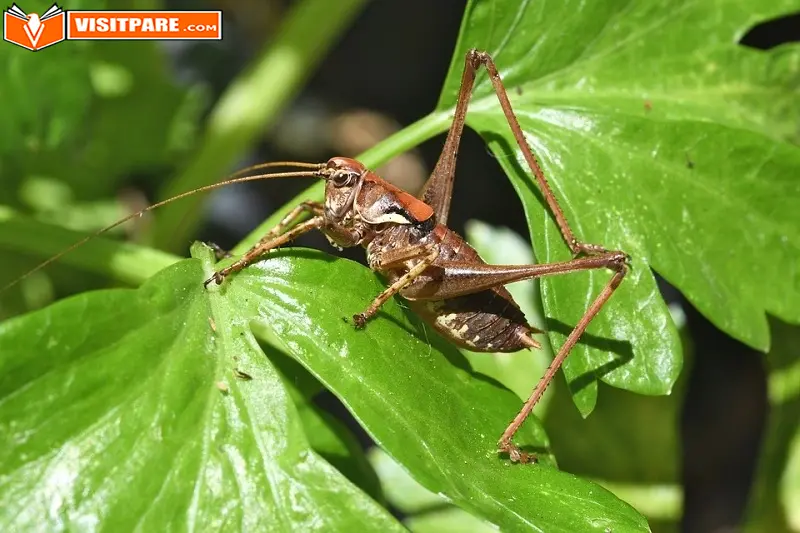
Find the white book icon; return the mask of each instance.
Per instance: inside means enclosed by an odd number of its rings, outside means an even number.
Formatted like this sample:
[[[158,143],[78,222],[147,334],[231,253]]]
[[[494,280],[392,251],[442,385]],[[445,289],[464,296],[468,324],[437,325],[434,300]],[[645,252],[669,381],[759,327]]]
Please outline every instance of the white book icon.
[[[20,19],[26,20],[24,30],[30,41],[32,46],[36,48],[38,42],[42,35],[46,20],[64,12],[57,4],[53,4],[44,14],[40,16],[35,13],[27,14],[14,3],[6,12]]]

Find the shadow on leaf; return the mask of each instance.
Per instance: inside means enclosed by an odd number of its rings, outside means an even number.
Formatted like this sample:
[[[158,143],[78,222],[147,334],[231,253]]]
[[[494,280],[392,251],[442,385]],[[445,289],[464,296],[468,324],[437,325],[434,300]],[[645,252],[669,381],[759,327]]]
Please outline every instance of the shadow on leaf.
[[[570,382],[570,389],[574,392],[580,391],[595,381],[632,360],[633,356],[632,346],[630,342],[602,337],[585,332],[580,337],[579,344],[584,344],[596,350],[614,354],[615,358],[579,376]],[[548,331],[559,333],[565,337],[572,333],[573,327],[555,319],[548,317],[546,321]]]

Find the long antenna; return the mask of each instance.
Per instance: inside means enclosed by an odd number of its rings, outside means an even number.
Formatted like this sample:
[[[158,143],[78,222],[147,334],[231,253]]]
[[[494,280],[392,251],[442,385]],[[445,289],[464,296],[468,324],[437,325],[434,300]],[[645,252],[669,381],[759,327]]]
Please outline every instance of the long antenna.
[[[91,240],[135,218],[140,217],[148,212],[183,198],[199,193],[234,184],[273,178],[290,177],[323,177],[324,163],[319,164],[300,162],[271,162],[258,164],[239,170],[220,182],[198,188],[172,197],[149,206],[123,218],[87,236],[55,255],[44,261],[0,289],[1,294],[26,278]],[[246,173],[272,167],[296,167],[313,169],[315,170],[290,172],[268,173],[239,177]]]

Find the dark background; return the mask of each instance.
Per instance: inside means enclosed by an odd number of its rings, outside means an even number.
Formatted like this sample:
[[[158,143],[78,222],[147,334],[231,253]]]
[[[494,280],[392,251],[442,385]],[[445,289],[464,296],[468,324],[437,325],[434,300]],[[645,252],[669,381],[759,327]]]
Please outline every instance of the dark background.
[[[242,160],[240,166],[261,161],[292,159],[320,161],[335,154],[353,156],[392,132],[421,118],[435,107],[455,43],[466,0],[371,1],[323,62],[276,128],[266,133],[257,147]],[[685,492],[683,530],[687,532],[734,531],[746,503],[768,409],[763,355],[721,333],[688,304],[675,289],[662,283],[664,298],[683,307],[695,353],[682,415],[683,477]],[[224,9],[224,40],[217,43],[167,43],[177,80],[208,83],[216,98],[271,37],[291,1],[224,1],[203,3],[175,0],[167,2],[166,9]],[[528,234],[519,200],[479,136],[468,129],[462,142],[450,226],[461,233],[466,220],[473,218]],[[216,193],[209,203],[208,216],[198,237],[229,248],[273,211],[303,189],[308,184],[289,180],[225,188]],[[415,193],[436,161],[443,139],[438,137],[426,143],[401,162],[383,169],[383,176]],[[800,38],[800,15],[759,25],[742,38],[742,45],[765,49]],[[349,416],[332,395],[326,395],[320,403],[346,420]],[[323,237],[307,236],[298,244],[329,249]],[[367,446],[370,440],[351,418],[348,422]],[[348,250],[343,255],[363,262],[363,250]]]

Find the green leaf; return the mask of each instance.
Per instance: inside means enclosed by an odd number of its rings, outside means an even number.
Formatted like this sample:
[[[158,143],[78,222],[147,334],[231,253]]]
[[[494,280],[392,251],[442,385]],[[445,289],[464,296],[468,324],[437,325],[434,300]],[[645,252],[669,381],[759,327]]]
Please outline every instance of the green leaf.
[[[669,396],[653,397],[638,395],[604,385],[599,386],[603,393],[592,416],[584,421],[574,409],[568,392],[560,381],[555,384],[552,398],[543,421],[562,468],[588,478],[625,484],[660,485],[680,483],[680,435],[679,431],[687,373],[684,373]],[[578,431],[582,438],[575,438]]]
[[[469,3],[438,110],[449,110],[454,104],[467,50],[476,47],[493,55],[522,127],[579,239],[630,253],[634,268],[563,367],[580,410],[586,415],[595,403],[597,377],[612,385],[648,395],[668,393],[682,365],[677,334],[656,287],[650,267],[680,289],[716,326],[752,346],[766,351],[770,343],[765,311],[794,323],[800,322],[800,290],[786,291],[798,285],[796,259],[800,253],[800,213],[795,206],[800,193],[800,148],[782,140],[796,132],[800,101],[796,96],[800,71],[800,47],[793,45],[762,53],[735,44],[752,24],[796,10],[796,1],[647,3],[555,1],[477,0]],[[522,199],[538,260],[545,262],[569,259],[569,252],[550,214],[545,211],[485,73],[479,74],[467,123],[484,136]],[[558,347],[609,277],[604,271],[542,280],[542,290],[553,346]]]
[[[296,407],[311,447],[352,482],[377,501],[383,503],[384,499],[378,477],[358,440],[342,421],[313,404],[313,397],[325,388],[304,368],[292,358],[270,345],[265,351],[271,361],[278,369]],[[264,327],[257,332],[258,336],[263,337],[265,332]]]
[[[388,515],[309,449],[298,416],[278,376],[258,346],[248,325],[271,329],[296,357],[343,401],[378,442],[430,490],[442,493],[456,504],[504,528],[555,531],[647,531],[647,524],[634,510],[598,486],[553,468],[545,452],[540,466],[514,466],[497,456],[494,442],[520,403],[510,392],[453,367],[465,365],[456,349],[435,340],[432,347],[421,338],[420,323],[410,322],[395,301],[388,304],[379,319],[360,332],[341,319],[366,305],[359,288],[379,292],[381,285],[364,267],[315,252],[298,249],[271,257],[233,277],[221,287],[206,291],[201,284],[213,271],[208,259],[183,261],[161,272],[137,290],[112,290],[79,295],[32,314],[0,324],[0,416],[9,445],[0,454],[3,529],[23,528],[45,517],[52,526],[94,520],[104,524],[142,524],[156,530],[168,523],[233,523],[281,520],[287,529],[307,527],[313,519],[330,529],[365,526],[372,530],[393,528]],[[547,440],[534,420],[520,432],[520,441],[546,451]],[[311,307],[316,308],[315,321],[308,319]]]
[[[203,291],[201,282],[211,267],[191,259],[168,268],[136,290],[124,289],[87,293],[60,302],[41,311],[0,323],[0,429],[5,445],[0,452],[0,530],[141,529],[151,531],[192,528],[202,523],[202,529],[339,530],[403,530],[390,515],[311,450],[294,406],[278,374],[267,361],[234,302],[216,293]],[[253,379],[237,379],[237,370]]]
[[[356,332],[341,319],[362,310],[383,287],[365,268],[315,252],[283,251],[207,293],[200,287],[212,268],[195,260],[172,267],[138,290],[87,294],[0,326],[0,423],[11,444],[0,456],[0,498],[10,494],[0,516],[17,520],[51,518],[76,527],[86,515],[114,527],[147,508],[146,525],[160,525],[158,513],[177,524],[197,515],[220,521],[279,516],[295,526],[294,506],[278,496],[297,488],[312,515],[329,526],[398,527],[381,508],[312,451],[295,406],[248,329],[266,330],[343,401],[381,446],[425,487],[503,529],[642,531],[648,524],[633,509],[597,485],[555,470],[542,427],[532,418],[519,434],[521,443],[541,448],[541,466],[513,466],[495,456],[495,440],[521,404],[511,392],[468,372],[463,357],[390,301],[365,331]],[[578,236],[588,241],[624,249],[634,256],[633,270],[564,367],[582,414],[593,408],[599,376],[611,385],[646,394],[663,394],[672,388],[682,363],[675,328],[656,289],[650,266],[674,283],[721,328],[757,347],[767,346],[764,311],[798,322],[798,280],[794,264],[798,249],[795,170],[800,162],[797,148],[785,143],[800,104],[789,92],[797,76],[797,48],[789,46],[766,54],[734,45],[749,24],[787,11],[787,2],[773,2],[756,15],[732,2],[708,6],[686,3],[668,6],[485,0],[471,2],[439,109],[363,157],[369,166],[446,128],[467,47],[485,48],[494,55],[527,134]],[[540,262],[569,258],[567,250],[520,160],[485,75],[480,73],[469,124],[485,136],[520,193]],[[542,288],[551,338],[557,347],[609,276],[604,271],[543,281]],[[100,267],[135,282],[163,261],[107,253]],[[36,229],[11,217],[26,230],[0,238],[22,249]],[[199,455],[197,445],[222,434],[232,445]],[[210,460],[230,467],[231,477],[203,478]],[[238,450],[250,468],[234,469],[222,453]],[[252,382],[232,379],[233,366],[245,365]],[[68,510],[54,517],[43,501]],[[75,259],[92,268],[91,253]],[[77,338],[84,344],[71,352],[67,343]],[[62,486],[45,485],[55,474]],[[212,336],[209,315],[219,331]]]
[[[365,308],[370,301],[363,294],[379,294],[384,286],[371,272],[354,263],[307,250],[298,249],[277,253],[237,275],[219,289],[247,317],[270,329],[294,356],[338,396],[381,447],[411,472],[415,479],[432,492],[444,494],[451,502],[505,529],[523,528],[550,531],[601,530],[607,526],[615,530],[646,530],[646,523],[629,507],[599,487],[552,468],[552,459],[545,453],[540,453],[541,465],[530,467],[511,464],[496,454],[496,442],[510,418],[520,408],[520,402],[511,392],[471,375],[464,369],[466,362],[454,347],[428,334],[417,319],[404,313],[397,301],[386,302],[378,317],[362,331],[354,330],[349,317]],[[547,440],[536,420],[530,420],[520,433],[519,441],[546,453]]]

